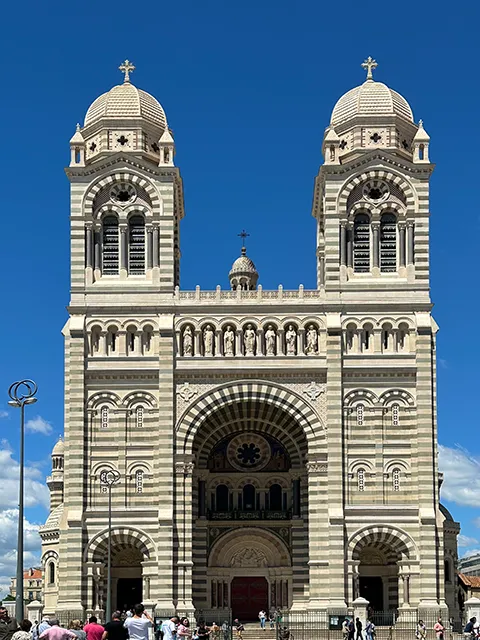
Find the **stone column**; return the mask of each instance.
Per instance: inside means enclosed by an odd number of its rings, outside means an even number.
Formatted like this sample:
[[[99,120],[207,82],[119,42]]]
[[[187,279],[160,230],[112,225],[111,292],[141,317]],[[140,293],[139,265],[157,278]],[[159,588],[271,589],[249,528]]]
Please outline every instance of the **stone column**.
[[[94,259],[93,254],[93,228],[91,224],[86,226],[86,233],[85,231],[86,239],[86,268],[92,268]]]
[[[279,328],[277,332],[277,352],[276,350],[277,355],[285,355],[284,342],[284,330],[280,328]]]
[[[354,619],[359,618],[362,623],[364,631],[365,630],[366,622],[368,615],[368,611],[369,601],[362,597],[358,597],[353,601],[354,613]]]
[[[298,518],[301,516],[300,501],[300,477],[294,477],[292,481],[292,514],[294,518]]]
[[[146,230],[147,234],[146,251],[146,269],[148,270],[152,269],[153,265],[153,228],[151,225],[147,225]]]
[[[97,281],[101,276],[102,268],[101,241],[101,227],[97,227],[94,232],[94,277]]]
[[[206,481],[203,479],[198,479],[198,501],[199,517],[202,518],[206,517]]]
[[[127,238],[128,228],[126,224],[119,225],[120,237],[120,278],[126,278],[128,274],[128,236]]]
[[[222,334],[222,330],[220,329],[216,329],[215,332],[215,346],[214,353],[216,357],[222,357],[223,355],[223,347]]]
[[[329,606],[329,589],[328,582],[325,578],[328,573],[329,559],[324,550],[328,547],[328,521],[326,487],[327,483],[327,461],[315,458],[310,455],[306,465],[308,476],[308,499],[309,517],[308,521],[309,531],[308,539],[309,545],[309,588],[310,600],[309,604],[312,609],[323,609]]]
[[[201,331],[199,330],[194,330],[194,356],[197,357],[201,357],[203,352],[202,351],[202,338]]]
[[[408,222],[407,225],[407,264],[414,264],[415,260],[414,259],[414,226],[413,222]]]
[[[372,250],[373,256],[373,269],[379,270],[379,222],[372,222],[372,240],[373,248],[372,246],[373,252]]]
[[[321,287],[325,287],[325,260],[324,256],[320,256],[319,261],[319,282]]]
[[[256,356],[261,356],[265,355],[264,336],[264,332],[262,328],[258,328],[256,332],[257,333],[256,342]]]
[[[304,328],[299,328],[297,339],[297,355],[305,355],[305,332]]]
[[[353,230],[351,226],[352,225],[348,225],[346,229],[347,243],[347,251],[346,249],[347,257],[347,267],[353,268]]]
[[[406,263],[406,229],[405,224],[399,224],[399,267],[405,267]]]
[[[240,328],[236,330],[236,346],[235,353],[236,357],[242,357],[243,355],[243,330]]]
[[[43,608],[43,604],[36,600],[29,603],[26,607],[27,611],[27,618],[30,622],[34,623],[36,620],[39,621],[43,618],[41,616]]]
[[[340,225],[340,265],[346,265],[347,245],[347,235],[346,222],[341,222]]]
[[[194,463],[186,458],[175,461],[175,469],[176,503],[182,506],[176,511],[176,526],[178,534],[176,597],[178,601],[177,608],[190,612],[193,611],[192,590],[192,570],[193,566],[192,551],[192,541],[193,537],[192,523],[192,478]]]
[[[153,228],[152,243],[153,243],[152,260],[153,268],[158,268],[160,263],[159,256],[159,226],[154,224]]]

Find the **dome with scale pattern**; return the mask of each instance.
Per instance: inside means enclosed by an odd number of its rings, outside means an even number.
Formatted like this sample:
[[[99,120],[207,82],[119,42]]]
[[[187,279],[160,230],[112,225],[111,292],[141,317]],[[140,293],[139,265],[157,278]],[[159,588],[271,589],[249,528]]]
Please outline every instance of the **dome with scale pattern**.
[[[143,90],[139,89],[129,82],[124,82],[123,84],[115,86],[109,91],[101,95],[92,103],[87,112],[85,117],[84,126],[87,127],[102,119],[115,120],[142,119],[164,130],[166,126],[166,115],[160,103],[151,95]]]
[[[350,90],[339,99],[333,110],[331,118],[331,123],[334,127],[341,125],[358,116],[373,116],[378,117],[389,115],[396,115],[406,121],[413,123],[413,114],[410,106],[403,96],[391,89],[383,83],[374,81],[373,79],[367,79],[363,84]]]

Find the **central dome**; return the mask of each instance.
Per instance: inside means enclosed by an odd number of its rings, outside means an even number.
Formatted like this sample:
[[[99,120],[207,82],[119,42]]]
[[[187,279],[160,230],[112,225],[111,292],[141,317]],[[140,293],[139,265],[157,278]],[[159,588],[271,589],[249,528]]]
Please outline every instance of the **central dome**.
[[[136,87],[129,82],[124,82],[123,84],[115,86],[109,91],[101,95],[92,103],[87,112],[85,117],[84,126],[87,127],[104,118],[109,119],[117,119],[121,120],[130,119],[143,119],[164,130],[166,126],[166,115],[160,103],[152,96],[148,93]]]
[[[339,99],[333,110],[331,118],[331,125],[335,126],[340,125],[352,119],[357,116],[371,116],[396,115],[413,124],[413,114],[411,108],[405,98],[381,82],[376,82],[372,79],[367,79],[363,84],[350,90]]]

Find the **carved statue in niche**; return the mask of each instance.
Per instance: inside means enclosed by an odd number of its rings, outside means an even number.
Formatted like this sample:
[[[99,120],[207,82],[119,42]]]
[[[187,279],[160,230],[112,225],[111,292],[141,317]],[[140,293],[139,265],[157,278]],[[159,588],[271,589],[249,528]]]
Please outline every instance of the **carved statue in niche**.
[[[191,328],[188,325],[183,332],[183,356],[193,356],[193,337]]]
[[[266,348],[266,355],[275,355],[276,338],[276,334],[274,329],[272,325],[268,325],[267,330],[265,334]]]
[[[230,325],[226,327],[224,334],[224,356],[234,356],[234,347],[235,335],[233,330]]]
[[[212,329],[211,325],[207,325],[203,331],[204,349],[204,355],[209,356],[213,356],[214,342],[214,333]]]
[[[288,329],[285,336],[286,343],[286,347],[287,355],[295,355],[296,353],[297,334],[295,329],[293,325],[289,325]]]
[[[255,355],[255,349],[256,333],[253,328],[252,324],[248,324],[244,332],[244,337],[245,355]]]
[[[318,333],[316,328],[313,324],[309,325],[306,336],[306,355],[316,355],[318,352]]]
[[[232,558],[230,565],[231,567],[248,568],[254,568],[267,567],[268,565],[267,559],[264,553],[257,549],[248,547],[237,552]]]

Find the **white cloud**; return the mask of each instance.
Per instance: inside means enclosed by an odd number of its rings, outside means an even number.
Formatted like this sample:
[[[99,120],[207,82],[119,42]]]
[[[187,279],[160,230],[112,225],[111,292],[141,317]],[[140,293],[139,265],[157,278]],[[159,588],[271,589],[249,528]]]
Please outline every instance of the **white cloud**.
[[[39,433],[45,435],[50,435],[54,429],[50,423],[40,416],[36,416],[36,417],[27,421],[25,425],[26,430],[35,433]]]
[[[459,447],[455,448],[450,448],[445,446],[439,445],[439,468],[444,474],[444,481],[441,490],[442,498],[460,505],[473,507],[477,507],[480,503],[480,461]]]
[[[18,462],[12,458],[12,452],[7,441],[3,440],[0,443],[0,485],[2,489],[2,503],[0,511],[0,598],[8,593],[11,577],[15,575],[16,569],[17,530],[18,522],[18,500],[19,466]],[[25,507],[48,507],[49,499],[49,491],[43,480],[43,473],[35,466],[25,465]],[[38,533],[39,525],[35,524],[24,518],[24,567],[38,566],[40,562],[41,541]]]
[[[457,539],[458,541],[458,546],[463,548],[467,547],[471,547],[471,546],[480,544],[478,540],[472,537],[467,536],[462,534],[459,534]]]
[[[2,418],[6,418],[10,415],[9,414],[8,412],[4,410],[0,410],[0,419]]]
[[[461,556],[462,558],[466,558],[471,556],[474,555],[480,554],[480,549],[478,548],[472,548],[474,549],[469,549],[464,552]]]

